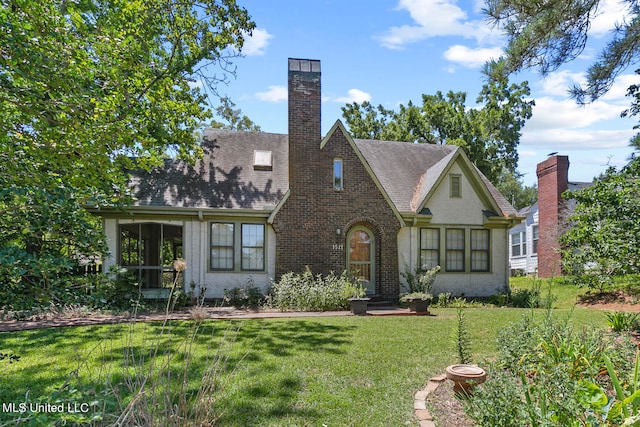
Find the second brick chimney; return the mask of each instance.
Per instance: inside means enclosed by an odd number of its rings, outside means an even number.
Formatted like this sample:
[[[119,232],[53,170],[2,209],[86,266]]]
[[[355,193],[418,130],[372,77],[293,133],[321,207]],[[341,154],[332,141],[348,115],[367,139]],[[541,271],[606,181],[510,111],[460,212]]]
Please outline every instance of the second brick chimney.
[[[569,161],[568,156],[560,156],[554,155],[537,165],[538,189],[538,213],[539,217],[538,256],[538,276],[545,278],[562,275],[561,260],[558,239],[567,228],[567,201],[560,196],[568,189],[568,177]]]

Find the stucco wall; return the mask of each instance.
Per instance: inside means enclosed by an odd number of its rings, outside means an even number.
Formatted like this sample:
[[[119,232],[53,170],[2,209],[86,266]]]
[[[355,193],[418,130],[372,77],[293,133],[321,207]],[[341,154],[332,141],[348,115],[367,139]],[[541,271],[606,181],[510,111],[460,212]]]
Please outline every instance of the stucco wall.
[[[275,233],[270,225],[266,225],[266,247],[265,272],[210,272],[208,267],[209,247],[209,221],[191,220],[159,220],[141,219],[136,221],[131,219],[119,219],[109,218],[104,220],[104,229],[107,236],[107,243],[109,250],[109,255],[104,261],[104,271],[108,271],[109,267],[117,264],[118,248],[118,224],[141,222],[151,222],[183,226],[183,254],[187,264],[187,269],[184,274],[185,291],[191,292],[191,283],[195,285],[193,290],[197,296],[202,288],[206,288],[205,298],[221,298],[225,288],[244,287],[251,283],[266,293],[275,274]]]
[[[454,273],[442,270],[437,276],[432,292],[435,295],[442,293],[450,293],[455,296],[480,297],[495,295],[506,290],[508,285],[507,229],[491,229],[490,233],[491,245],[491,267],[490,272],[476,272]],[[404,227],[398,234],[399,258],[400,271],[404,272],[407,268],[414,272],[419,262],[419,235],[421,226],[415,227]],[[440,224],[424,224],[424,227],[439,228]],[[444,263],[444,253],[441,247],[441,263]],[[400,281],[404,284],[404,280],[400,276]]]

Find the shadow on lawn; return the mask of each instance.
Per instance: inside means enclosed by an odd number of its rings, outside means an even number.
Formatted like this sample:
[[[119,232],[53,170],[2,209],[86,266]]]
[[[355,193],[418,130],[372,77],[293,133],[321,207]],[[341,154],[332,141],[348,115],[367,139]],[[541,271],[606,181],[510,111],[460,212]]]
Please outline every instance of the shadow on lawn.
[[[346,352],[344,347],[350,343],[350,333],[356,326],[334,326],[307,320],[293,320],[295,321],[245,322],[236,338],[240,342],[249,341],[250,350],[240,364],[241,370],[234,375],[246,375],[252,379],[242,378],[233,381],[242,385],[232,393],[227,393],[220,403],[222,415],[217,424],[221,426],[260,425],[266,419],[275,421],[270,424],[277,425],[277,419],[295,420],[295,424],[306,425],[312,420],[323,418],[317,409],[306,407],[301,403],[300,395],[305,392],[305,385],[302,377],[290,367],[286,365],[287,358],[293,358],[304,353],[320,353],[341,354]]]

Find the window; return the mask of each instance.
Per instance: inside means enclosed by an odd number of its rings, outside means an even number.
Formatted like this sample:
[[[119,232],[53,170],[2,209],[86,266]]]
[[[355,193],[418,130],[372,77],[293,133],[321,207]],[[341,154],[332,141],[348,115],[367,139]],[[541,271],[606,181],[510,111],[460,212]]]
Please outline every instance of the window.
[[[211,245],[210,262],[211,270],[220,271],[263,271],[265,266],[265,228],[264,224],[254,224],[246,223],[238,224],[231,222],[226,223],[211,223]]]
[[[471,271],[480,272],[484,272],[489,271],[490,247],[489,241],[490,237],[489,230],[471,230]]]
[[[511,254],[513,257],[522,256],[526,255],[526,232],[522,231],[523,232],[516,232],[511,234]]]
[[[533,227],[532,225],[532,252],[533,254],[537,254],[538,240],[538,225],[534,225]]]
[[[450,178],[450,197],[453,198],[461,198],[462,196],[461,175],[455,175],[453,174],[449,176]]]
[[[234,223],[213,223],[211,226],[211,268],[214,270],[234,270]]]
[[[128,223],[119,225],[119,263],[133,273],[144,288],[152,288],[171,287],[177,274],[173,269],[173,260],[183,257],[182,234],[182,226],[157,223]]]
[[[439,265],[440,237],[440,229],[425,228],[420,230],[420,263],[421,269],[425,270],[425,271]]]
[[[264,225],[260,224],[242,224],[242,234],[241,238],[242,242],[242,270],[264,270]]]
[[[460,272],[465,270],[465,229],[446,229],[446,242],[445,265],[445,271]]]
[[[333,162],[333,183],[334,189],[339,190],[343,190],[343,160],[339,158],[335,158]]]

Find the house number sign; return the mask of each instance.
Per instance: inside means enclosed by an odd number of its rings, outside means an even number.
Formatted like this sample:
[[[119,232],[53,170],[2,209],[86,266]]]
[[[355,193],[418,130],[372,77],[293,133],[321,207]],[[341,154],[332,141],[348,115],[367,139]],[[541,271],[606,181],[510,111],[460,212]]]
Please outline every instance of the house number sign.
[[[344,250],[344,244],[333,244],[333,250],[336,251],[340,251]]]

